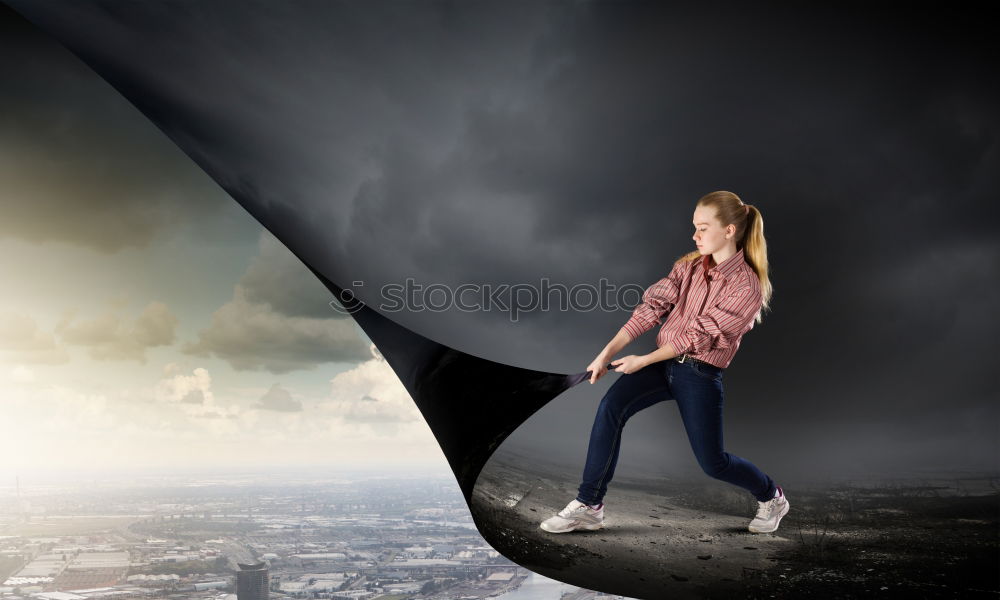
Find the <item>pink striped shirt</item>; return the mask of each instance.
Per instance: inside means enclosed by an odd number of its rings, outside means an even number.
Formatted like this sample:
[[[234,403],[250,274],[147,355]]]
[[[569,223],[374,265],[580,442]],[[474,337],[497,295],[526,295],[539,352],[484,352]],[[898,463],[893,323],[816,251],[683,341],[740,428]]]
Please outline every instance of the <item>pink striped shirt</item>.
[[[755,271],[745,260],[743,249],[739,249],[737,253],[712,268],[710,254],[694,260],[676,262],[670,273],[649,287],[623,327],[631,341],[661,322],[663,315],[669,314],[659,331],[656,340],[657,348],[669,343],[679,355],[684,353],[721,368],[728,367],[740,344],[741,338],[753,327],[755,319],[762,306],[760,282]]]

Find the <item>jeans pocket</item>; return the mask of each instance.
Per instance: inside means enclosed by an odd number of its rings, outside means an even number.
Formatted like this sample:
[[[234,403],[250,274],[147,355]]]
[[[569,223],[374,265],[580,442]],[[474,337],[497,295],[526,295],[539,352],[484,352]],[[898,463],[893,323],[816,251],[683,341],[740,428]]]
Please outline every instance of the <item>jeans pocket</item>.
[[[710,380],[721,379],[721,370],[714,366],[692,361],[691,367],[694,372],[701,377]]]

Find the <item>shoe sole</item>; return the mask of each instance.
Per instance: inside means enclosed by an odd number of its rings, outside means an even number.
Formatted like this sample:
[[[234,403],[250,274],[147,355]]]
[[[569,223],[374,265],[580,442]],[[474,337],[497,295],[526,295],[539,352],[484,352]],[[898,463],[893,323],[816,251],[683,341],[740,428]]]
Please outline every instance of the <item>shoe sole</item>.
[[[784,509],[778,514],[773,528],[767,530],[756,528],[753,526],[748,526],[748,531],[755,533],[769,533],[773,532],[777,530],[781,519],[787,514],[790,509],[790,503],[786,500],[784,504]]]
[[[548,529],[544,524],[540,525],[540,528],[545,531],[551,533],[566,533],[579,530],[592,531],[599,530],[604,527],[604,523],[598,523],[594,524],[581,524],[577,526],[565,529],[557,530]]]

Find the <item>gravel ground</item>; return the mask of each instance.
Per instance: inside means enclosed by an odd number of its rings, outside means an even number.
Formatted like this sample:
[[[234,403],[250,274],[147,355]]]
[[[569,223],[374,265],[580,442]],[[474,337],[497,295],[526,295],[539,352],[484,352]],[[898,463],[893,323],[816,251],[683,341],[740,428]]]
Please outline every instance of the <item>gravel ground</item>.
[[[545,576],[577,586],[637,598],[801,598],[804,593],[816,598],[900,597],[912,598],[999,597],[1000,498],[995,480],[981,479],[980,485],[873,481],[832,484],[783,482],[792,508],[774,534],[753,534],[746,529],[756,510],[756,501],[745,491],[712,479],[683,481],[661,478],[641,480],[616,477],[606,497],[604,530],[551,535],[538,525],[575,497],[579,473],[558,473],[550,466],[500,452],[491,459],[475,485],[471,513],[487,542],[510,559]]]

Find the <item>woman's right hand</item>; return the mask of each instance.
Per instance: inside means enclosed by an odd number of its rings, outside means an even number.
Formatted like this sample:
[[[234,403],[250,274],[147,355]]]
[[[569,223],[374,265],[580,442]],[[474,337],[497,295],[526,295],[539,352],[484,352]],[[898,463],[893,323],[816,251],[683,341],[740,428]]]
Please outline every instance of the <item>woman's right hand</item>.
[[[593,384],[602,376],[607,372],[607,366],[609,359],[602,354],[597,356],[587,368],[591,375],[589,382]]]

